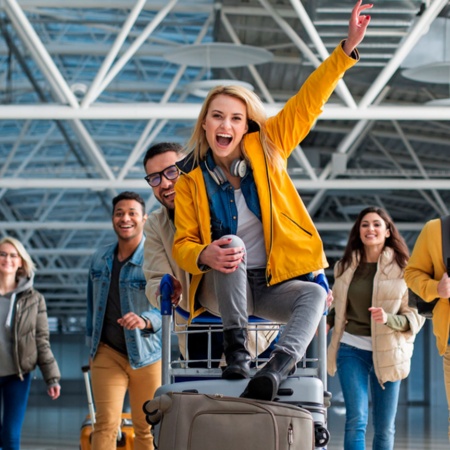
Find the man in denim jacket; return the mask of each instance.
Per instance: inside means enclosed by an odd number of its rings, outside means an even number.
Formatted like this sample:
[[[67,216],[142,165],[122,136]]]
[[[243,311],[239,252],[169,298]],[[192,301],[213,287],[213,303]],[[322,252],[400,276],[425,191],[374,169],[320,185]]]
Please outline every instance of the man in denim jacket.
[[[135,431],[134,450],[153,450],[153,439],[142,408],[143,403],[152,398],[156,389],[161,383],[161,317],[159,311],[150,305],[145,294],[146,281],[142,269],[144,257],[144,241],[143,228],[147,218],[144,200],[135,192],[124,192],[112,199],[113,209],[112,222],[118,241],[97,251],[92,257],[89,273],[87,296],[86,340],[90,350],[90,362],[94,399],[97,411],[95,427],[92,437],[92,450],[110,450],[116,447],[116,441],[125,395],[128,389],[133,423]]]

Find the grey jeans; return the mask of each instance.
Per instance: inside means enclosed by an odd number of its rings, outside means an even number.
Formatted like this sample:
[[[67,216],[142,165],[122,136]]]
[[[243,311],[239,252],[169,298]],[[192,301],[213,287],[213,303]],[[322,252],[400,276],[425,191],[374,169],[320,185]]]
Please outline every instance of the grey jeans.
[[[204,275],[197,297],[198,301],[210,312],[222,318],[224,329],[241,328],[247,328],[248,315],[253,315],[279,323],[286,324],[278,341],[275,345],[275,351],[287,353],[297,361],[302,358],[314,335],[325,309],[326,293],[322,286],[312,282],[295,279],[288,280],[273,286],[267,286],[265,276],[265,269],[247,269],[245,256],[243,261],[235,272],[227,274],[218,271],[212,270]],[[233,239],[228,247],[246,246],[238,236],[226,235]]]

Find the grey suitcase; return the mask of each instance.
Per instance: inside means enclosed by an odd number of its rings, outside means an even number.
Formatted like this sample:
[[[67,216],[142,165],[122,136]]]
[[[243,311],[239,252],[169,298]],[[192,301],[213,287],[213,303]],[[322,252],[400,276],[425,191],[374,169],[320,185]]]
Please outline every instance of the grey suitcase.
[[[307,410],[311,413],[314,423],[315,434],[314,438],[316,448],[323,448],[327,443],[329,439],[329,433],[326,427],[326,407],[324,404],[324,397],[323,384],[317,377],[293,376],[285,380],[281,384],[274,402],[293,405]],[[172,392],[189,393],[197,393],[230,397],[239,397],[244,390],[249,380],[244,380],[205,379],[203,380],[187,381],[174,383],[163,385],[156,390],[155,397]],[[155,436],[159,433],[157,428],[154,430]]]
[[[307,411],[298,407],[282,403],[261,401],[217,395],[208,395],[191,393],[169,392],[153,399],[145,404],[144,409],[149,423],[160,426],[158,435],[154,440],[155,447],[159,450],[228,450],[232,449],[247,450],[314,450],[314,432],[312,415]]]

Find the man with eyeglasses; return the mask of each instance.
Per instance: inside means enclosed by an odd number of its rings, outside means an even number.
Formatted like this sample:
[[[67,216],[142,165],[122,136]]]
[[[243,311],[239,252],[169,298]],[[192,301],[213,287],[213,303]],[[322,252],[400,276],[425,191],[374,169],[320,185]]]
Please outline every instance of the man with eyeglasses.
[[[172,142],[163,142],[151,146],[147,151],[144,157],[143,163],[146,174],[145,179],[152,189],[156,199],[161,203],[161,207],[149,215],[144,227],[146,238],[144,246],[144,258],[143,271],[147,281],[146,290],[147,299],[155,306],[159,308],[158,299],[160,282],[165,273],[172,276],[174,291],[172,298],[172,303],[188,311],[187,296],[183,297],[182,292],[189,293],[189,274],[183,271],[175,262],[172,257],[172,247],[175,230],[174,223],[174,213],[175,185],[180,175],[176,163],[182,156],[182,146]],[[199,340],[198,334],[193,340],[189,337],[190,359],[197,358],[196,351],[202,346],[195,343]],[[186,359],[186,338],[179,338],[179,346],[182,357]],[[183,326],[187,322],[178,314],[175,322]]]
[[[161,203],[162,207],[155,211],[150,213],[144,227],[146,238],[144,246],[144,258],[143,271],[147,281],[146,294],[148,299],[155,307],[159,308],[158,299],[160,282],[165,273],[172,276],[174,287],[174,293],[172,297],[172,304],[180,306],[183,310],[188,311],[189,274],[182,270],[175,262],[172,256],[172,248],[175,231],[174,220],[175,211],[174,207],[175,191],[175,185],[179,178],[180,173],[176,164],[182,157],[183,149],[178,143],[163,142],[151,146],[147,151],[144,157],[143,163],[146,174],[145,179],[152,189],[156,199]],[[190,334],[188,341],[189,346],[188,353],[191,360],[205,359],[207,352],[207,337],[205,333]],[[265,350],[276,336],[276,332],[270,330],[258,332],[256,337],[254,332],[249,335],[249,350],[253,355],[257,347],[260,353]],[[219,360],[222,356],[223,346],[221,333],[212,333],[212,346],[211,353],[212,359]],[[186,360],[186,333],[178,335],[179,346],[182,357]],[[176,322],[180,331],[185,326],[186,320],[177,313]],[[203,367],[205,363],[191,363],[189,367]]]

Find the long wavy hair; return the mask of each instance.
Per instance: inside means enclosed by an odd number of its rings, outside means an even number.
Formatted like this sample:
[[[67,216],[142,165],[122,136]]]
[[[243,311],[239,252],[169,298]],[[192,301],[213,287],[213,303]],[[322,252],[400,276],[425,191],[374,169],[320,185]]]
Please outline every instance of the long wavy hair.
[[[186,154],[192,154],[195,166],[204,160],[209,147],[206,137],[206,133],[202,126],[206,118],[211,103],[218,95],[226,95],[237,99],[243,102],[246,106],[248,126],[248,133],[256,131],[260,132],[260,140],[263,150],[270,165],[277,166],[280,162],[277,149],[275,145],[266,134],[265,126],[267,118],[263,103],[255,93],[241,86],[234,85],[218,86],[210,90],[203,104],[192,134],[186,146]],[[242,141],[240,142],[240,151],[244,158],[248,161]]]
[[[409,251],[405,241],[399,232],[392,219],[384,209],[378,207],[372,206],[364,209],[360,212],[350,232],[347,244],[343,256],[339,261],[337,277],[341,276],[350,265],[352,261],[352,255],[356,252],[358,262],[364,261],[365,249],[360,237],[360,226],[363,219],[368,213],[377,213],[385,223],[387,228],[390,232],[390,236],[385,239],[385,247],[389,247],[393,249],[395,262],[402,269],[406,267],[409,257]]]
[[[6,236],[0,240],[0,245],[7,243],[15,247],[18,254],[22,260],[22,267],[19,268],[16,273],[16,279],[24,276],[30,278],[33,272],[36,270],[35,265],[30,256],[21,242],[15,238],[10,236]]]

